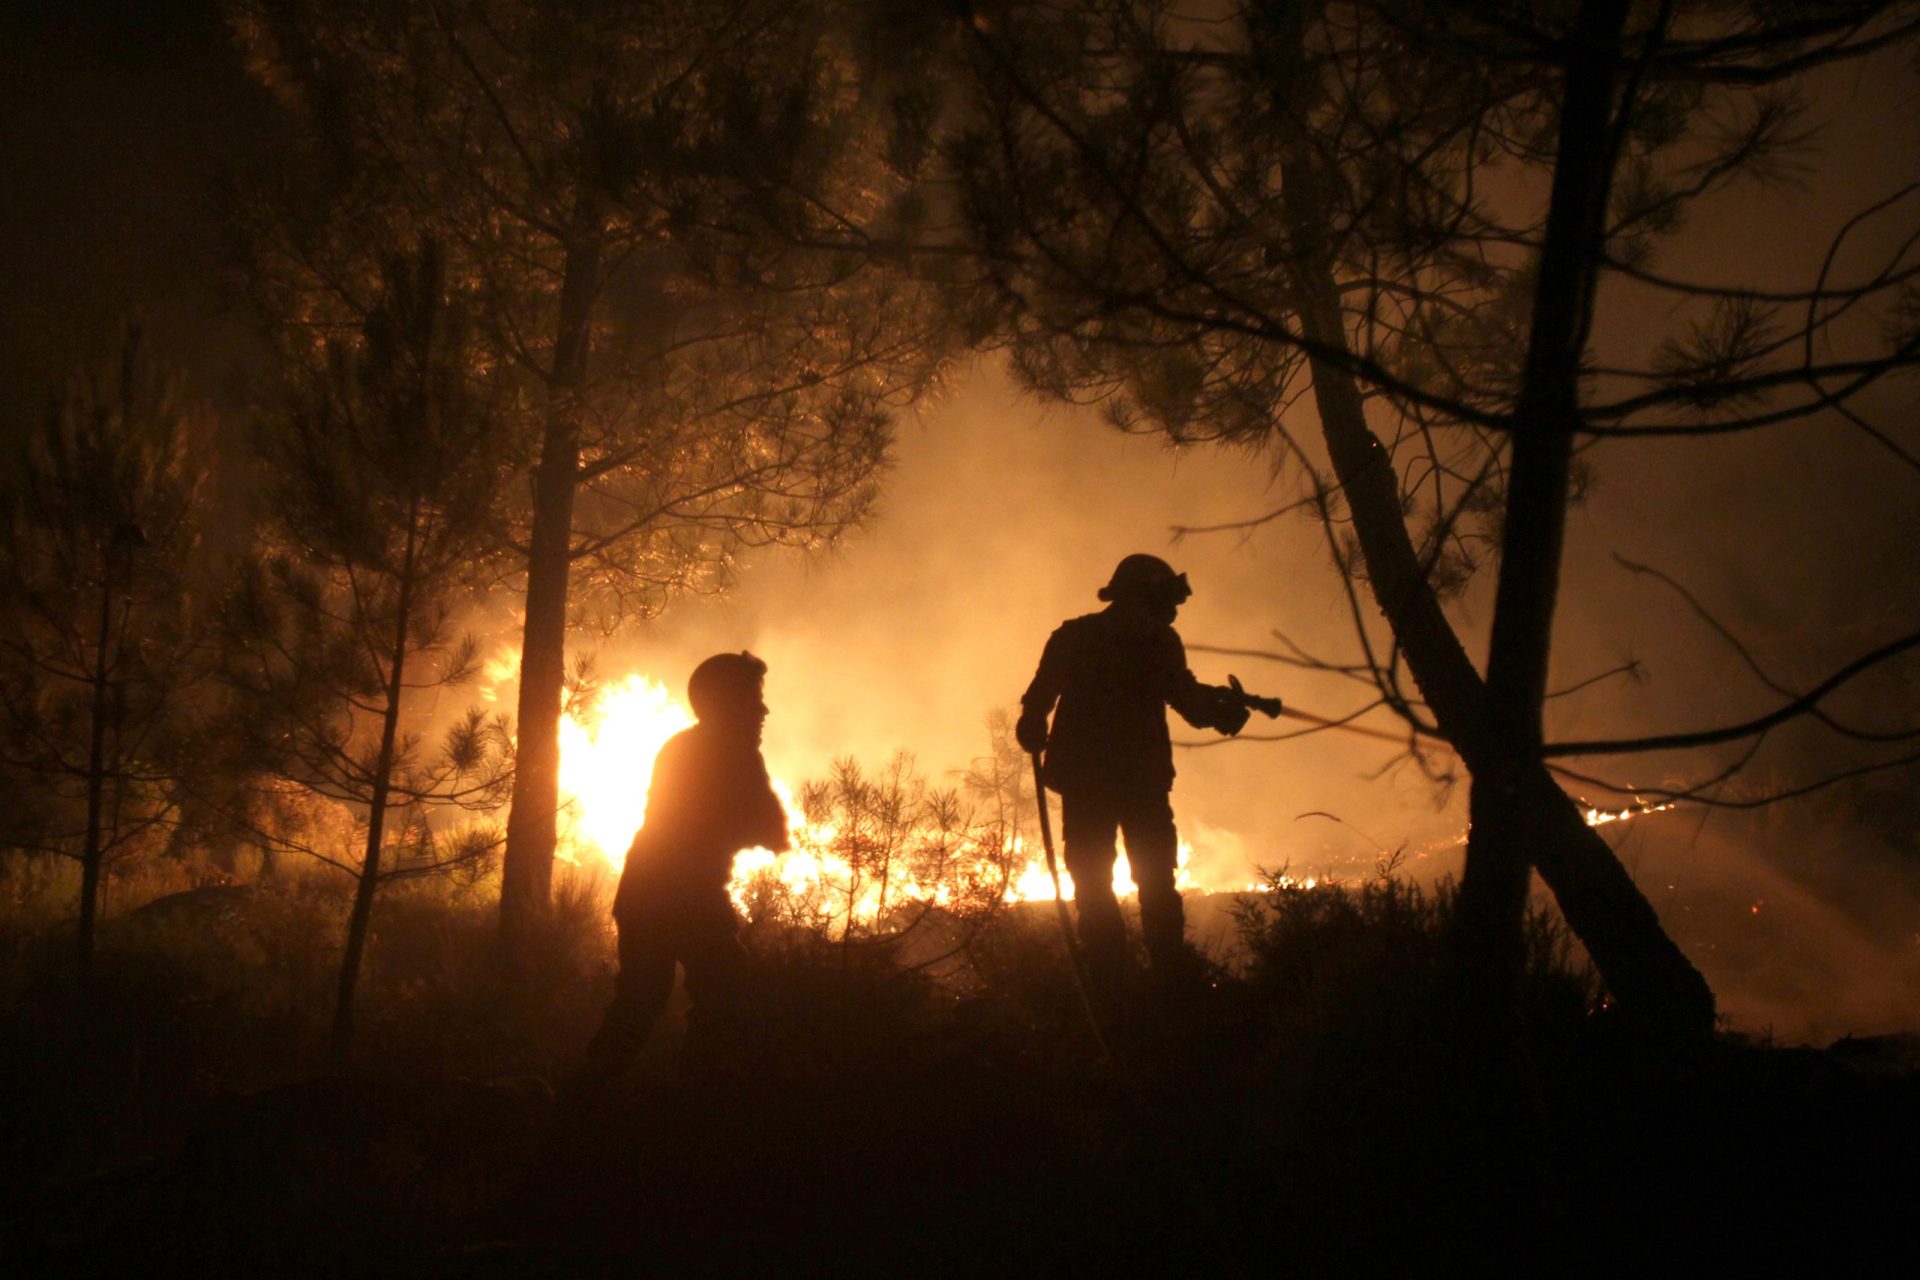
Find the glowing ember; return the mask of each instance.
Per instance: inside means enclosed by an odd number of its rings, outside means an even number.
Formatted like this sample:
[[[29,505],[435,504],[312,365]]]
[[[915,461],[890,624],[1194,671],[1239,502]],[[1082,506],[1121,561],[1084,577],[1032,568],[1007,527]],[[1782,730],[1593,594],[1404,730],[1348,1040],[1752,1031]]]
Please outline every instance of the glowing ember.
[[[1647,814],[1665,811],[1676,807],[1674,801],[1661,804],[1648,804],[1642,803],[1616,810],[1605,810],[1590,806],[1584,810],[1584,817],[1588,826],[1595,827],[1615,822],[1636,818]]]

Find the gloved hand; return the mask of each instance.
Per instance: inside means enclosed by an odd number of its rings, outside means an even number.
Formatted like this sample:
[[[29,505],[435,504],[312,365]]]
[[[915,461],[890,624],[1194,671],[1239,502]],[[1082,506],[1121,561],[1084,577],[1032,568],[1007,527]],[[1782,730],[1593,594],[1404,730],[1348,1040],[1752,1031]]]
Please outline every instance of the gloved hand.
[[[1034,709],[1024,710],[1016,724],[1016,738],[1021,748],[1029,754],[1038,754],[1044,750],[1048,737],[1048,717],[1046,712]]]
[[[1229,736],[1236,736],[1250,719],[1250,711],[1244,704],[1237,702],[1225,702],[1217,711],[1215,725],[1217,730]]]

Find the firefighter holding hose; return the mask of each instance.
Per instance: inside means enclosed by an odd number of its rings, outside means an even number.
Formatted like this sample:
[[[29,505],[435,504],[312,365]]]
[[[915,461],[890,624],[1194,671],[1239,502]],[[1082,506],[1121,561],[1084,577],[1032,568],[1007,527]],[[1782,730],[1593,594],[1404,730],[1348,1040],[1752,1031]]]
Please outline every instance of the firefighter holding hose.
[[[1174,775],[1166,711],[1170,707],[1191,725],[1235,736],[1247,722],[1251,708],[1278,714],[1278,701],[1252,698],[1240,689],[1201,684],[1187,667],[1184,647],[1172,624],[1191,591],[1187,578],[1155,555],[1135,554],[1122,559],[1097,597],[1108,604],[1104,610],[1068,620],[1052,633],[1023,700],[1015,735],[1023,749],[1036,757],[1045,787],[1061,795],[1064,859],[1075,884],[1077,931],[1094,982],[1111,987],[1125,968],[1126,930],[1112,886],[1117,831],[1123,835],[1140,901],[1142,930],[1153,972],[1174,977],[1188,965],[1183,904],[1175,885],[1177,838],[1169,797]]]

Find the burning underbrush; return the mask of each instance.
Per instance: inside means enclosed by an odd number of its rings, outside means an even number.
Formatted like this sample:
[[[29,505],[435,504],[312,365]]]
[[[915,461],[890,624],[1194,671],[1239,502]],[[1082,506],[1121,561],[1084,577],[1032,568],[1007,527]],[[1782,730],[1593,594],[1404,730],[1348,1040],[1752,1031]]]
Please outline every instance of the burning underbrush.
[[[1009,720],[998,712],[989,722],[990,754],[951,774],[951,786],[937,786],[904,751],[875,769],[850,758],[835,759],[824,777],[808,781],[773,780],[789,816],[790,851],[747,850],[737,857],[730,889],[736,905],[748,918],[841,936],[897,933],[923,914],[978,918],[1004,905],[1074,897],[1073,877],[1060,867],[1057,882],[1046,863],[1035,826],[1035,802],[1029,763],[1013,741]],[[644,820],[651,762],[668,739],[693,722],[691,714],[664,686],[642,673],[589,690],[562,722],[561,788],[566,809],[561,855],[580,868],[621,870],[631,838]],[[1183,841],[1175,879],[1183,892],[1261,889],[1243,867],[1205,884],[1194,876],[1195,848]],[[1122,896],[1137,892],[1124,851],[1115,864],[1112,887]]]

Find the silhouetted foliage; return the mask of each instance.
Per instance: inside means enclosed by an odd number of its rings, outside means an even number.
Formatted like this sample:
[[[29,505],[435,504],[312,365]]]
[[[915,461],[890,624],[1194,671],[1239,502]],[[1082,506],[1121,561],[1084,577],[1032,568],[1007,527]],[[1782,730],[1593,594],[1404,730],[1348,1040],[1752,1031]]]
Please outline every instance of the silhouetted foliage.
[[[955,149],[973,235],[996,289],[979,303],[976,330],[1003,335],[1028,382],[1051,395],[1102,402],[1120,427],[1258,447],[1298,478],[1303,495],[1234,529],[1304,511],[1324,521],[1330,555],[1348,580],[1363,578],[1392,631],[1389,644],[1352,596],[1360,653],[1350,661],[1284,653],[1279,660],[1364,676],[1376,706],[1401,716],[1410,755],[1443,782],[1453,766],[1426,743],[1441,738],[1473,773],[1477,805],[1461,914],[1464,951],[1495,989],[1513,980],[1529,864],[1538,867],[1623,1004],[1677,1029],[1706,1030],[1713,998],[1602,840],[1585,829],[1544,763],[1552,754],[1753,740],[1784,719],[1813,714],[1828,685],[1786,695],[1773,717],[1657,743],[1546,744],[1541,719],[1565,510],[1586,482],[1579,453],[1596,439],[1725,434],[1801,419],[1866,433],[1909,466],[1913,455],[1863,416],[1869,389],[1915,364],[1909,235],[1898,235],[1858,282],[1833,283],[1833,254],[1803,291],[1685,277],[1652,264],[1693,204],[1749,181],[1779,180],[1802,139],[1802,81],[1817,68],[1911,45],[1916,15],[1902,4],[1706,6],[1340,4],[1232,7],[1207,16],[1173,3],[1087,3],[984,11],[969,36],[976,115]],[[1677,313],[1673,336],[1615,356],[1592,341],[1599,290],[1646,297],[1642,315]],[[1443,609],[1498,547],[1500,581],[1484,678]],[[1870,220],[1910,215],[1912,186],[1835,217],[1834,254]],[[1310,396],[1321,427],[1316,441],[1289,411]],[[1858,660],[1884,662],[1917,643],[1908,635]]]
[[[831,938],[844,963],[857,951],[871,952],[884,963],[937,972],[958,981],[974,939],[1003,909],[1023,857],[1008,828],[995,821],[981,821],[955,790],[934,788],[904,751],[875,771],[848,757],[835,761],[829,776],[803,785],[798,801],[803,825],[792,851],[750,874],[743,896],[750,936],[810,951]]]
[[[1784,1052],[1725,1042],[1667,1059],[1610,1015],[1589,1013],[1593,986],[1542,917],[1528,955],[1525,1036],[1554,1104],[1539,1190],[1553,1214],[1518,1225],[1475,1161],[1484,1138],[1459,1123],[1449,1062],[1458,1045],[1445,1007],[1446,901],[1386,877],[1351,886],[1279,884],[1242,900],[1246,943],[1197,1002],[1129,1004],[1113,1063],[1096,1058],[1074,1018],[1072,986],[1051,918],[1040,904],[999,914],[975,948],[985,962],[960,989],[903,970],[886,949],[772,944],[757,953],[764,1012],[750,1047],[688,1073],[675,1068],[673,1035],[660,1036],[626,1084],[585,1099],[550,1092],[604,1002],[610,953],[605,884],[561,879],[542,943],[540,993],[502,977],[488,892],[439,877],[393,886],[377,926],[384,961],[368,972],[360,1030],[380,1077],[318,1080],[339,928],[351,905],[345,880],[300,864],[269,885],[165,899],[115,923],[102,940],[99,992],[114,1014],[83,1040],[36,982],[45,960],[15,901],[0,914],[1,988],[0,1073],[11,1104],[0,1116],[8,1255],[28,1265],[106,1266],[133,1252],[210,1272],[311,1269],[740,1270],[805,1256],[844,1273],[1113,1268],[1233,1275],[1277,1258],[1305,1271],[1471,1267],[1541,1246],[1607,1267],[1655,1269],[1677,1259],[1751,1261],[1844,1238],[1898,1251],[1900,1183],[1869,1172],[1914,1139],[1914,1078],[1889,1045]]]
[[[156,368],[135,326],[127,327],[115,359],[78,371],[0,473],[0,737],[0,770],[9,798],[0,826],[0,843],[15,851],[53,852],[80,862],[78,945],[82,966],[90,962],[105,876],[116,861],[162,847],[180,801],[177,779],[190,745],[190,688],[197,671],[197,630],[203,596],[194,572],[202,421],[175,378]]]
[[[512,931],[545,907],[556,838],[558,738],[569,626],[653,612],[676,594],[721,585],[744,550],[769,543],[809,546],[830,540],[867,510],[895,411],[927,384],[940,359],[938,328],[922,301],[845,230],[901,218],[912,159],[888,144],[890,94],[865,51],[865,6],[833,3],[559,8],[513,0],[466,0],[429,6],[369,0],[349,5],[240,5],[236,25],[257,73],[299,117],[307,150],[280,190],[258,190],[245,210],[257,248],[252,280],[276,323],[292,334],[356,323],[385,243],[428,233],[447,245],[450,274],[475,296],[488,362],[518,383],[517,451],[531,478],[530,502],[517,516],[527,599],[517,722],[519,758],[503,882],[503,921]]]
[[[262,448],[272,472],[259,557],[245,569],[225,605],[226,676],[235,694],[234,736],[259,763],[302,788],[366,814],[359,850],[293,846],[354,875],[358,884],[341,968],[334,1050],[344,1060],[350,1035],[352,1002],[377,887],[386,880],[443,871],[487,858],[498,844],[497,832],[467,816],[500,803],[511,775],[512,744],[508,724],[475,708],[455,717],[436,750],[427,748],[418,693],[461,685],[477,673],[477,645],[453,629],[468,592],[495,576],[504,541],[497,509],[504,476],[504,432],[489,384],[475,377],[467,321],[448,293],[438,248],[430,244],[390,264],[384,289],[357,342],[329,344],[314,365],[293,370],[283,409],[262,424]],[[288,844],[285,829],[263,838]]]

